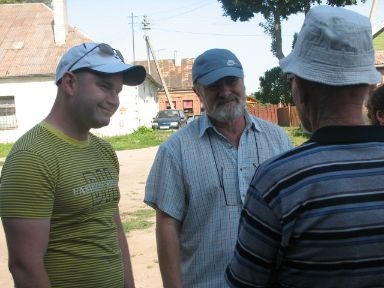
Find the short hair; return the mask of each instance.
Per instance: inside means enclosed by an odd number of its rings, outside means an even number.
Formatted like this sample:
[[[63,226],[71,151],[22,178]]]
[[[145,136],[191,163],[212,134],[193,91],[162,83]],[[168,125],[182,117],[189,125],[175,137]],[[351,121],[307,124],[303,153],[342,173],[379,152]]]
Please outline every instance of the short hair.
[[[384,84],[382,84],[373,89],[373,90],[368,97],[366,104],[367,111],[367,115],[371,122],[371,124],[378,125],[379,123],[376,117],[377,111],[381,111],[382,109],[384,112]]]

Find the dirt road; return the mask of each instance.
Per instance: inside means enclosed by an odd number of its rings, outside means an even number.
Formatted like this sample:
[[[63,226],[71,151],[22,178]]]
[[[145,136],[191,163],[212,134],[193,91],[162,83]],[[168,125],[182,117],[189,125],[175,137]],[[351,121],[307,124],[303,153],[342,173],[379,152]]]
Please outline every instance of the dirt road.
[[[144,191],[146,178],[156,153],[157,147],[120,151],[117,152],[121,168],[120,173],[120,187],[121,193],[120,210],[121,214],[128,212],[132,212],[141,209],[148,209],[147,205],[143,203]],[[161,288],[162,286],[157,257],[155,238],[155,228],[154,224],[150,229],[134,231],[127,235],[131,256],[136,288]],[[0,230],[0,288],[9,288],[13,287],[13,281],[7,267],[7,252],[5,239],[3,230],[1,225]]]

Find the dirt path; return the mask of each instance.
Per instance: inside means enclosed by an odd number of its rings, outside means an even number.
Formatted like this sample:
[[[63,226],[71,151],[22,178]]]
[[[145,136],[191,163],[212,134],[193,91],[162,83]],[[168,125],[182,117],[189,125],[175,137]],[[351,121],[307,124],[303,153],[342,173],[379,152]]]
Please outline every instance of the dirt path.
[[[158,147],[151,147],[142,149],[119,151],[117,153],[120,163],[120,186],[121,194],[120,211],[122,214],[126,212],[132,212],[141,209],[145,209],[149,207],[143,203],[144,191],[146,178],[156,153]],[[127,235],[131,256],[136,288],[161,288],[162,284],[158,264],[155,239],[155,228],[154,224],[150,229],[134,231]],[[13,281],[7,267],[7,249],[3,230],[1,225],[0,230],[0,288],[9,288],[13,287]]]

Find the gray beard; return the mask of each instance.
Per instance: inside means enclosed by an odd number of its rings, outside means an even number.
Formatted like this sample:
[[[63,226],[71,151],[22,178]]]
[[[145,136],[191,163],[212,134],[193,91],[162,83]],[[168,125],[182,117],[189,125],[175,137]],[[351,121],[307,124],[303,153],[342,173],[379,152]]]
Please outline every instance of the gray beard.
[[[206,113],[212,118],[220,122],[224,122],[224,123],[232,121],[240,117],[244,114],[245,108],[245,101],[242,101],[237,103],[233,109],[229,110],[224,106],[214,107],[216,108],[212,111]]]

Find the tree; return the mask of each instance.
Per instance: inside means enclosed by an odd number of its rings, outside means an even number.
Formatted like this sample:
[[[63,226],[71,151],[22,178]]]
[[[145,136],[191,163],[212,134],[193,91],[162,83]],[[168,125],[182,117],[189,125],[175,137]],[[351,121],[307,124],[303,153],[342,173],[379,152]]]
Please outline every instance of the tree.
[[[260,87],[259,91],[254,93],[253,96],[262,103],[266,103],[277,104],[281,103],[285,106],[289,104],[293,105],[293,101],[290,88],[288,83],[286,74],[283,73],[280,67],[275,67],[267,71],[266,70],[264,77],[259,78],[260,83]]]
[[[259,0],[218,0],[222,5],[224,12],[224,16],[229,16],[232,21],[247,21],[255,16],[255,14],[261,13],[266,21],[267,22],[258,24],[263,27],[265,32],[270,35],[272,40],[271,45],[271,51],[276,58],[280,59],[285,58],[282,49],[282,31],[281,24],[283,20],[287,20],[290,15],[300,13],[302,12],[307,13],[313,4],[321,4],[322,0]],[[326,4],[334,6],[356,5],[358,1],[356,0],[327,0]],[[367,0],[360,0],[364,3]]]

